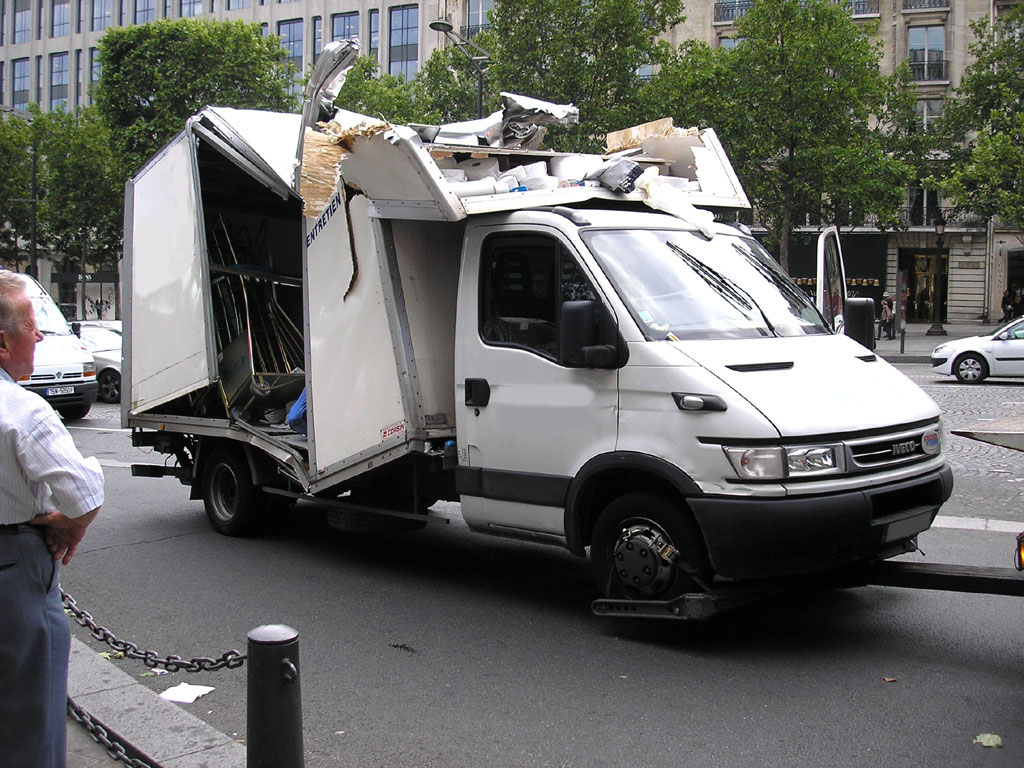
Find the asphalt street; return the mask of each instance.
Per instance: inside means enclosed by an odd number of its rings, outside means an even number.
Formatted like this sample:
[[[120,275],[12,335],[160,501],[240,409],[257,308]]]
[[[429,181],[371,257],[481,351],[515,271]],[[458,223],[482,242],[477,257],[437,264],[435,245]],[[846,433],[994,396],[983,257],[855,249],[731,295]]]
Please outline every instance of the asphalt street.
[[[211,532],[202,508],[177,481],[129,477],[130,462],[163,460],[131,448],[112,406],[100,406],[72,429],[84,452],[98,456],[107,473],[108,503],[62,580],[66,590],[115,634],[161,654],[214,657],[231,648],[244,649],[246,632],[263,623],[285,623],[300,630],[306,766],[736,766],[1024,766],[1024,614],[1017,598],[874,587],[784,595],[701,625],[670,625],[616,622],[592,616],[587,608],[595,593],[586,562],[557,549],[474,535],[463,527],[455,504],[446,510],[452,524],[398,537],[350,536],[325,532],[302,503],[291,521],[256,539],[230,539]],[[951,435],[946,445],[957,485],[935,528],[920,538],[929,561],[1007,567],[1013,536],[999,528],[1024,524],[1022,454]],[[113,659],[115,666],[153,692],[184,682],[214,687],[194,704],[177,705],[231,739],[245,743],[245,670],[155,676],[136,661]],[[972,388],[934,377],[925,364],[899,366],[939,403],[949,430],[1024,411],[1024,382],[994,379]],[[981,733],[999,734],[1005,746],[987,749],[973,742]],[[74,624],[75,635],[98,653],[105,649]]]

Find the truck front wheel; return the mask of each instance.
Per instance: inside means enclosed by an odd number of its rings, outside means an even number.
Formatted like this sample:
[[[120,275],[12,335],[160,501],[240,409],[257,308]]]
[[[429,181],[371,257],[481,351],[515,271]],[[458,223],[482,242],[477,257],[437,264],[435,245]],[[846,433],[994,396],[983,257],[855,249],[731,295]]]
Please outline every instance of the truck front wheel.
[[[593,530],[590,553],[591,565],[598,588],[604,597],[646,600],[668,600],[689,592],[703,591],[692,574],[709,576],[709,568],[697,526],[679,507],[678,503],[664,496],[647,492],[633,492],[615,499],[601,513]]]
[[[253,485],[245,457],[233,451],[219,450],[207,460],[203,474],[202,489],[205,509],[212,527],[219,533],[230,536],[244,536],[254,532],[263,512],[261,492]]]

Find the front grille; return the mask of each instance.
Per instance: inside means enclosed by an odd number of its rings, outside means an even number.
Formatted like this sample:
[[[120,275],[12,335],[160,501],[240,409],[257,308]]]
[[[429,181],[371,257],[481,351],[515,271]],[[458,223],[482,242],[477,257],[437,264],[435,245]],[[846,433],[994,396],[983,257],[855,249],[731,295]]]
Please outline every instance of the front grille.
[[[848,468],[854,471],[876,470],[899,466],[924,460],[933,456],[936,452],[928,453],[925,449],[925,435],[937,433],[937,425],[930,426],[888,435],[848,441],[846,445]]]

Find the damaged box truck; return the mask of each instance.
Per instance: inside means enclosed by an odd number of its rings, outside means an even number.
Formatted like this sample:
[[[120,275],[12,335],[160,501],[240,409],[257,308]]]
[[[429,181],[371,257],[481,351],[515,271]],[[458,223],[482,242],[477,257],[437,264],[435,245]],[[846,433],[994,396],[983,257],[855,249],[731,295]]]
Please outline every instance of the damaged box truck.
[[[845,282],[836,230],[821,235],[817,303],[793,283],[747,230],[716,222],[714,213],[750,207],[713,130],[679,130],[666,120],[611,135],[608,155],[563,154],[536,148],[547,123],[572,120],[574,110],[505,94],[505,110],[481,121],[453,126],[398,126],[328,108],[353,45],[326,49],[310,84],[303,116],[207,107],[127,184],[124,286],[125,377],[122,418],[135,443],[175,457],[166,467],[136,466],[136,475],[173,474],[204,502],[211,524],[223,534],[242,535],[296,499],[316,499],[336,526],[371,520],[406,529],[447,520],[429,509],[439,500],[457,501],[471,530],[553,543],[590,560],[604,607],[670,617],[701,617],[727,605],[729,589],[802,575],[820,576],[910,551],[952,491],[938,408],[917,386],[843,332]],[[283,414],[303,392],[308,406],[307,435],[289,429]]]

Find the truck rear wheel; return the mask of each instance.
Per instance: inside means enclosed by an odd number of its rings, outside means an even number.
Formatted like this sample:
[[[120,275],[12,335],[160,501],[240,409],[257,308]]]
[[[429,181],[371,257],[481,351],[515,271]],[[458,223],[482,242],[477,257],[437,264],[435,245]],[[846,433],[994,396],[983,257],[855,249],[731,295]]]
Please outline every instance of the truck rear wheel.
[[[599,516],[592,535],[590,555],[592,570],[599,589],[604,597],[646,600],[668,600],[689,592],[703,591],[691,573],[710,577],[710,570],[697,526],[675,502],[665,496],[647,492],[633,492],[613,500]]]
[[[245,536],[255,532],[263,517],[264,508],[262,494],[252,483],[250,471],[243,456],[236,452],[221,449],[217,451],[206,461],[202,482],[202,492],[206,513],[213,528],[219,533],[230,536]]]

